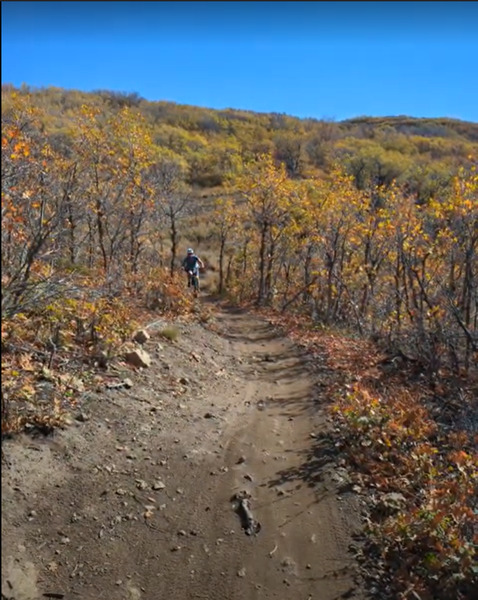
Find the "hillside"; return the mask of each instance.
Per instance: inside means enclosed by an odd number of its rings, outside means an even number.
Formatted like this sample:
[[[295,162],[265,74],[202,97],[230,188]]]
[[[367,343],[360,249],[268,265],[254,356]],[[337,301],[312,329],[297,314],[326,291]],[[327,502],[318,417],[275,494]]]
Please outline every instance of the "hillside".
[[[396,177],[402,182],[414,182],[417,192],[426,198],[448,179],[457,165],[467,161],[469,156],[478,154],[478,124],[449,119],[423,119],[404,117],[375,118],[364,117],[338,122],[296,118],[283,114],[266,114],[235,110],[214,110],[161,101],[155,102],[146,101],[136,94],[124,94],[106,91],[90,93],[53,88],[31,89],[24,87],[22,93],[29,93],[34,106],[40,110],[45,133],[52,136],[52,142],[60,148],[68,144],[74,117],[83,104],[97,106],[105,118],[126,107],[136,110],[143,116],[150,128],[154,144],[187,162],[189,183],[202,187],[221,186],[230,173],[237,172],[242,161],[258,153],[271,152],[280,160],[284,161],[291,176],[304,177],[328,172],[337,160],[343,163],[361,186],[366,186],[372,180],[380,178],[388,183]],[[8,110],[10,94],[15,90],[11,86],[2,85],[2,110],[4,114]]]
[[[477,587],[475,514],[478,416],[478,188],[476,125],[447,119],[359,118],[339,123],[233,110],[219,111],[141,99],[136,94],[2,88],[2,439],[12,470],[4,480],[8,509],[2,525],[8,540],[2,554],[2,595],[9,600],[36,599],[39,592],[63,599],[71,586],[86,598],[118,595],[118,600],[152,599],[158,576],[165,595],[174,587],[180,562],[186,554],[191,580],[182,576],[177,599],[203,597],[197,573],[207,571],[205,597],[258,598],[279,597],[282,589],[328,598],[471,600]],[[231,534],[231,494],[241,492],[242,477],[253,486],[232,502],[256,534],[255,507],[268,532],[257,542]],[[190,294],[180,262],[190,245],[204,262],[199,299]],[[147,489],[172,457],[166,516]],[[360,499],[361,515],[356,539],[349,547],[350,519]],[[311,527],[330,551],[304,543]],[[153,555],[147,550],[160,533],[164,545]],[[205,449],[202,463],[181,463]],[[330,572],[324,565],[330,560],[342,566]],[[70,430],[73,415],[83,429]],[[43,476],[51,465],[59,478]],[[204,528],[197,537],[192,518]],[[37,588],[17,588],[30,580]],[[254,546],[260,555],[243,556]],[[43,439],[31,452],[32,438]],[[219,426],[209,438],[208,424]],[[291,484],[283,495],[278,483]],[[159,451],[160,464],[149,464]],[[154,330],[153,340],[140,330]],[[74,558],[86,548],[86,559]]]

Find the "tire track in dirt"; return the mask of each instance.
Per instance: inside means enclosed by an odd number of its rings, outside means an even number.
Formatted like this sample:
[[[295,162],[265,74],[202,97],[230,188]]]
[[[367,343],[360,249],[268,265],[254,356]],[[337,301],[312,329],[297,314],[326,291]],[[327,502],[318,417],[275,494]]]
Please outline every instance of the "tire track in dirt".
[[[347,548],[355,519],[355,508],[349,508],[339,501],[326,477],[319,471],[311,472],[318,463],[309,466],[308,458],[315,435],[325,425],[316,397],[315,385],[318,375],[314,372],[309,357],[289,340],[281,336],[273,327],[246,313],[223,315],[224,324],[234,353],[248,364],[244,371],[245,387],[244,402],[247,409],[228,427],[226,461],[230,470],[221,483],[218,496],[224,498],[229,494],[244,490],[251,494],[253,514],[262,525],[262,530],[255,539],[240,539],[234,558],[238,568],[245,570],[250,585],[239,588],[231,598],[298,598],[328,600],[339,598],[356,587]]]

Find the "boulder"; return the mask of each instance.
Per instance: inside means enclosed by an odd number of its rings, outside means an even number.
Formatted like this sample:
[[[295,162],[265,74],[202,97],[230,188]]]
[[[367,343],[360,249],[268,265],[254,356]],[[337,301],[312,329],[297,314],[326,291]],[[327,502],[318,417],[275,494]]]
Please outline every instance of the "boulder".
[[[138,349],[127,352],[125,355],[125,360],[130,364],[136,367],[140,367],[145,368],[151,366],[151,358],[149,354],[145,351],[141,349]]]

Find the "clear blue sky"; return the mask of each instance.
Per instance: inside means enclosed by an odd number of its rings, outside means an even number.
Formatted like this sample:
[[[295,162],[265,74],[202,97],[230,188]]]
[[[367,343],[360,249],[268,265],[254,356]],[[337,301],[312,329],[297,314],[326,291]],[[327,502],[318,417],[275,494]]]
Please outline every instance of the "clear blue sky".
[[[28,2],[2,1],[2,83],[40,87],[52,86],[89,91],[100,89],[136,93],[150,101],[162,100],[213,108],[236,108],[264,112],[279,112],[301,117],[329,118],[339,120],[363,115],[374,116],[408,115],[418,117],[449,117],[478,122],[478,2],[94,2]]]

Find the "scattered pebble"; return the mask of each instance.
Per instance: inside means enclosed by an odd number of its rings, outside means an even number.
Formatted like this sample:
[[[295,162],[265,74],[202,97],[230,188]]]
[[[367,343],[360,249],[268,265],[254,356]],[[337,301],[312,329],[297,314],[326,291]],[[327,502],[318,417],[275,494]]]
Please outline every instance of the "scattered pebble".
[[[76,415],[75,419],[80,422],[86,422],[91,418],[86,413],[82,412],[81,412]]]

